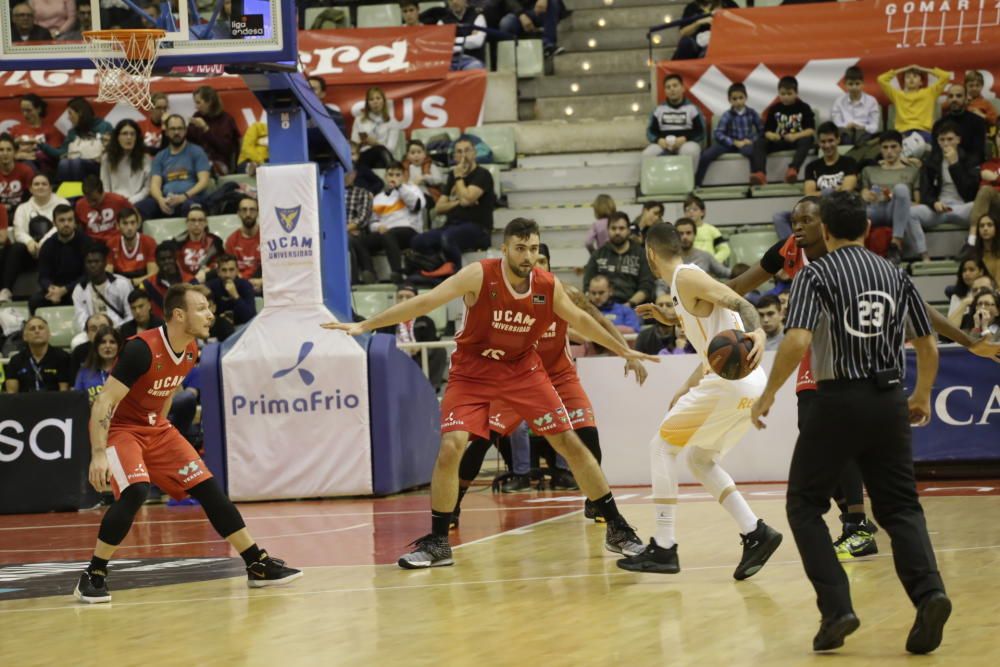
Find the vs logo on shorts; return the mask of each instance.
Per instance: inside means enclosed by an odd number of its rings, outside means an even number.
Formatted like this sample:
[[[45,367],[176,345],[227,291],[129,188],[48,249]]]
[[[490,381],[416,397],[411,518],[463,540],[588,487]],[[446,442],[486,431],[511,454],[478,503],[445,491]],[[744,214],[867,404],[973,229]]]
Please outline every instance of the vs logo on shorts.
[[[281,226],[287,233],[291,233],[295,228],[299,222],[302,205],[290,208],[275,207],[275,211],[278,217],[279,222]]]

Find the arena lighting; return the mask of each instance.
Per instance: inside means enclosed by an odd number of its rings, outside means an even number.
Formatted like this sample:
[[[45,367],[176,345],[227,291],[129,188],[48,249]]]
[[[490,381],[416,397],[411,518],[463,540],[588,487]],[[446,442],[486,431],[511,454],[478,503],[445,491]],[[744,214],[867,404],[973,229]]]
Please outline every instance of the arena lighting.
[[[589,48],[594,48],[598,45],[596,39],[590,38],[587,43]]]
[[[660,44],[662,40],[661,36],[657,34],[652,37],[652,40],[654,44]]]
[[[645,87],[645,81],[641,79],[640,79],[636,81],[636,87],[639,89],[644,89]]]
[[[664,23],[670,23],[671,21],[671,15],[668,14],[664,16]]]
[[[606,20],[603,18],[599,18],[597,22],[597,26],[602,28],[606,26]]]
[[[604,5],[609,6],[613,5],[614,4],[614,0],[604,0]]]
[[[571,84],[570,88],[573,93],[579,92],[580,88],[579,84],[575,82]]]
[[[573,107],[569,106],[568,106],[564,108],[565,115],[569,116],[573,115],[574,109],[573,111]]]
[[[582,62],[581,67],[584,71],[589,71],[591,67],[591,65],[589,61],[586,61]]]
[[[631,108],[632,112],[637,112],[641,109],[639,103],[632,103]]]

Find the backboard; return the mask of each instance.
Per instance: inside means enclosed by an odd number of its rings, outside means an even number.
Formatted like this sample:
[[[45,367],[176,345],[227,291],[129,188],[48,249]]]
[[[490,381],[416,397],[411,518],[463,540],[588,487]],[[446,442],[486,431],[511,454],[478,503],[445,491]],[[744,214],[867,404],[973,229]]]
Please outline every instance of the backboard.
[[[295,4],[293,0],[82,0],[75,18],[63,16],[37,16],[27,1],[0,0],[0,70],[73,69],[93,69],[93,64],[87,57],[81,31],[117,28],[161,28],[167,31],[157,62],[156,72],[164,74],[175,68],[188,71],[192,67],[226,64],[273,69],[275,65],[286,63],[292,70],[297,59]]]

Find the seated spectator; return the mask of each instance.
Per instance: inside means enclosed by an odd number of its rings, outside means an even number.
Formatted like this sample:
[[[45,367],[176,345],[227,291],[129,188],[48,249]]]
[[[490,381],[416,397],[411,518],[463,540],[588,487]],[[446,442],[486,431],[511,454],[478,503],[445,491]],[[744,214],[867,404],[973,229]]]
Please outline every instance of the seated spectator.
[[[486,19],[479,9],[469,6],[468,0],[447,0],[447,11],[441,13],[437,24],[446,25],[456,25],[456,30],[451,69],[458,70],[485,69],[485,49],[486,33],[481,30],[475,30],[474,26],[482,29],[487,27]]]
[[[987,124],[982,115],[967,108],[968,101],[964,85],[956,84],[948,85],[947,92],[947,103],[946,112],[934,124],[932,128],[932,137],[936,138],[941,128],[953,123],[958,129],[962,148],[968,155],[971,161],[980,164],[986,159]]]
[[[11,246],[7,210],[4,206],[0,206],[0,304],[12,300],[13,296],[12,291],[4,286],[3,278],[5,273],[5,264],[8,251]],[[0,327],[0,344],[3,344],[3,337],[4,333],[2,327]]]
[[[953,123],[940,125],[935,147],[923,164],[921,171],[921,199],[924,203],[913,207],[912,212],[924,229],[932,228],[944,222],[967,225],[978,189],[979,177],[979,166],[962,150],[959,130]]]
[[[1000,309],[998,309],[998,294],[995,290],[981,289],[976,292],[971,305],[971,326],[963,330],[975,337],[986,337],[991,340],[997,340],[1000,335]]]
[[[250,124],[242,141],[240,152],[237,161],[237,171],[252,176],[256,174],[257,167],[267,162],[269,157],[268,136],[267,124],[262,122]]]
[[[665,102],[657,106],[651,113],[646,133],[650,145],[643,151],[643,156],[676,155],[685,155],[691,158],[693,168],[697,166],[705,138],[705,121],[698,107],[686,99],[683,81],[679,74],[668,73],[664,78]]]
[[[428,316],[424,315],[412,320],[378,330],[377,332],[395,336],[397,344],[403,344],[425,342],[432,342],[440,340],[434,321]],[[428,379],[435,390],[440,388],[447,365],[447,354],[445,349],[428,349]],[[418,292],[416,287],[411,283],[403,283],[398,286],[395,297],[395,304],[402,303],[417,296]],[[421,365],[421,354],[418,350],[407,352],[417,365]]]
[[[1000,133],[996,138],[997,144],[996,157],[981,164],[980,172],[980,186],[974,201],[974,205],[970,214],[970,234],[969,245],[975,245],[972,237],[975,233],[974,224],[983,216],[995,208],[1000,209]]]
[[[213,173],[220,176],[233,173],[241,141],[239,130],[233,117],[223,109],[221,101],[215,89],[210,86],[201,86],[192,94],[196,110],[187,128],[187,140],[203,148],[212,166]]]
[[[973,296],[976,289],[994,287],[994,280],[981,260],[968,256],[960,259],[955,285],[952,289],[948,311],[948,319],[953,325],[960,327],[963,316],[972,303]]]
[[[153,93],[150,97],[152,104],[148,117],[139,121],[138,125],[140,129],[144,149],[151,155],[155,155],[163,146],[163,136],[165,132],[165,119],[169,117],[169,97],[164,93]]]
[[[615,302],[626,304],[633,308],[647,301],[655,292],[655,281],[645,257],[645,249],[639,244],[631,241],[627,214],[617,212],[611,215],[608,228],[610,238],[607,243],[592,254],[584,270],[583,289],[589,292],[591,280],[598,274],[606,275],[612,290],[612,297]]]
[[[672,59],[676,60],[697,59],[705,56],[710,40],[713,15],[718,9],[734,9],[740,7],[732,0],[695,0],[686,4],[681,19],[693,19],[700,16],[703,17],[680,28],[679,32],[680,38]]]
[[[255,293],[253,287],[248,280],[240,277],[236,257],[228,254],[222,254],[218,259],[216,271],[216,278],[209,280],[206,284],[212,294],[213,299],[217,307],[217,317],[227,318],[235,325],[245,324],[256,315]]]
[[[436,203],[435,213],[445,215],[446,221],[443,227],[426,231],[416,236],[410,246],[420,254],[429,255],[441,252],[446,262],[440,270],[440,275],[446,275],[461,268],[463,252],[490,248],[493,223],[493,212],[497,202],[491,172],[477,165],[475,147],[469,139],[458,139],[454,146],[454,157],[455,165],[450,172],[440,197]]]
[[[398,125],[391,118],[386,97],[382,89],[377,87],[372,87],[367,90],[365,104],[361,114],[354,122],[351,133],[351,140],[358,144],[360,153],[359,166],[371,169],[387,167],[394,159],[393,155],[401,134]]]
[[[204,283],[206,274],[208,270],[215,267],[218,256],[224,254],[224,243],[221,238],[208,230],[208,223],[205,211],[200,205],[191,205],[186,217],[186,232],[177,238],[178,248],[177,256],[183,281],[192,282],[194,278],[200,283]]]
[[[62,144],[58,146],[52,146],[46,143],[39,144],[39,148],[51,158],[59,160],[56,175],[57,182],[72,181],[81,181],[88,174],[99,175],[101,160],[104,154],[104,135],[110,135],[113,129],[104,119],[96,116],[90,103],[80,96],[70,100],[67,106],[67,115],[72,126]]]
[[[49,31],[53,39],[58,39],[62,34],[72,30],[76,22],[77,10],[76,0],[29,0],[29,4],[34,12],[34,19],[37,25]]]
[[[61,205],[68,206],[68,201],[53,194],[50,181],[44,174],[37,174],[31,181],[31,197],[19,206],[15,212],[13,222],[8,233],[10,246],[6,254],[0,286],[0,294],[9,298],[19,274],[30,270],[36,266],[42,243],[56,232],[52,220],[55,208]]]
[[[237,215],[241,222],[241,226],[226,239],[224,247],[226,253],[236,257],[239,274],[242,278],[250,281],[258,295],[262,293],[262,271],[260,249],[260,230],[258,220],[259,208],[257,200],[251,197],[244,197],[238,204]]]
[[[56,161],[45,154],[40,147],[43,143],[55,147],[61,146],[64,140],[63,135],[52,123],[45,121],[48,105],[44,99],[33,93],[28,93],[20,97],[20,105],[23,121],[12,126],[9,130],[10,135],[14,138],[16,146],[16,161],[25,162],[35,170],[55,171]]]
[[[421,26],[419,5],[416,0],[402,0],[399,4],[401,12],[402,26],[412,27]]]
[[[904,156],[919,157],[931,147],[932,139],[931,132],[936,101],[944,92],[953,73],[937,68],[929,69],[916,65],[912,65],[906,68],[890,70],[878,76],[878,83],[891,104],[895,105],[895,120],[893,128],[904,135]],[[903,72],[903,86],[901,90],[891,84]],[[933,85],[925,84],[924,75],[933,75],[936,80]]]
[[[994,137],[998,119],[998,112],[991,102],[981,94],[986,84],[983,74],[977,70],[968,70],[964,76],[964,84],[968,103],[966,108],[970,111],[977,113],[984,118],[990,131],[990,138]],[[946,102],[942,107],[942,112],[947,112],[950,102]]]
[[[355,169],[344,174],[345,194],[345,209],[347,220],[347,238],[350,257],[350,268],[351,284],[373,284],[377,279],[374,270],[374,266],[364,238],[372,213],[373,197],[370,192],[356,184],[357,170]]]
[[[608,242],[608,224],[611,215],[617,211],[616,204],[613,198],[606,194],[598,194],[591,205],[595,219],[588,233],[584,246],[592,253]]]
[[[795,154],[786,172],[784,179],[786,183],[796,183],[799,171],[813,145],[815,132],[815,118],[812,108],[798,97],[798,83],[796,77],[786,76],[779,79],[778,90],[779,100],[770,106],[765,112],[764,136],[758,138],[754,144],[753,156],[751,160],[751,184],[766,185],[766,161],[769,154],[777,151],[794,150]]]
[[[709,253],[713,255],[717,261],[724,264],[728,261],[731,255],[731,249],[728,242],[718,229],[705,221],[706,209],[705,202],[698,196],[691,194],[686,199],[684,203],[684,213],[686,217],[694,221],[697,227],[694,247]]]
[[[185,215],[193,203],[202,204],[205,189],[209,186],[211,178],[211,164],[204,150],[199,146],[187,141],[187,125],[180,115],[170,115],[166,121],[167,146],[156,155],[152,162],[150,184],[150,197],[136,206],[145,219]]]
[[[590,279],[588,286],[588,297],[591,303],[622,333],[637,333],[641,327],[641,323],[635,312],[630,306],[613,301],[612,296],[611,285],[607,275],[599,273]]]
[[[308,82],[313,91],[324,106],[330,117],[337,126],[343,136],[347,137],[347,132],[344,118],[339,108],[332,104],[326,103],[327,85],[325,80],[318,76],[309,76]],[[311,119],[307,125],[307,129],[315,129],[315,123]]]
[[[73,390],[87,392],[91,405],[102,390],[116,362],[120,351],[124,344],[124,338],[118,330],[112,327],[103,326],[96,332],[95,341],[91,346],[86,359],[76,374]]]
[[[23,325],[22,336],[27,348],[11,357],[5,367],[5,392],[10,394],[45,391],[68,391],[71,383],[69,354],[62,350],[49,345],[51,334],[47,321],[40,317],[32,315]]]
[[[763,136],[765,130],[758,112],[746,105],[747,93],[745,85],[741,83],[735,83],[728,88],[728,99],[731,107],[724,112],[713,134],[714,143],[701,154],[695,178],[695,186],[701,187],[710,164],[723,154],[737,152],[747,158],[752,159],[754,142]]]
[[[231,322],[229,317],[216,316],[209,330],[209,337],[206,342],[223,342],[235,332],[235,325]],[[213,315],[217,313],[218,305],[209,291],[207,297]]]
[[[84,234],[77,230],[73,209],[68,205],[58,205],[54,211],[54,224],[56,232],[42,243],[38,255],[39,291],[29,298],[29,306],[31,313],[41,306],[71,305],[73,291],[84,272],[84,257],[86,249],[91,243]]]
[[[437,200],[441,195],[441,188],[444,184],[446,179],[443,171],[429,156],[423,141],[413,139],[407,143],[407,152],[402,163],[407,176],[407,182],[419,187],[423,193],[428,209],[433,208]]]
[[[375,196],[373,202],[372,215],[365,240],[369,252],[374,253],[384,249],[391,271],[390,280],[396,284],[402,282],[402,251],[409,249],[414,237],[423,230],[423,195],[417,186],[404,182],[405,172],[401,163],[393,162],[386,170],[385,189]]]
[[[777,296],[768,294],[761,297],[756,305],[762,328],[766,335],[765,350],[777,350],[784,336],[783,325],[783,318],[781,314],[781,303]]]
[[[637,218],[630,223],[630,236],[639,243],[644,243],[648,230],[653,224],[663,221],[664,206],[661,202],[653,201],[648,201],[643,203],[642,208]]]
[[[997,227],[995,213],[987,213],[980,217],[976,224],[976,236],[974,248],[975,257],[980,260],[985,267],[987,272],[992,276],[1000,276],[1000,237],[997,233]]]
[[[91,243],[84,253],[84,272],[82,277],[76,284],[72,292],[72,302],[74,306],[74,323],[77,331],[82,331],[88,318],[95,313],[104,313],[110,318],[113,327],[117,328],[132,318],[128,303],[128,296],[132,290],[132,284],[127,278],[110,273],[106,271],[108,251],[107,246],[99,243]]]
[[[547,58],[561,53],[566,50],[558,46],[558,24],[563,11],[561,0],[537,0],[533,3],[529,0],[523,2],[512,2],[504,3],[512,10],[499,21],[499,29],[507,33],[518,36],[542,34],[543,52]]]
[[[144,331],[157,328],[164,324],[163,320],[152,313],[152,305],[148,294],[140,289],[136,289],[129,293],[128,302],[134,319],[123,324],[120,328],[123,338],[128,339]]]
[[[96,175],[90,174],[84,178],[82,186],[83,196],[76,201],[75,212],[81,229],[90,239],[110,247],[114,242],[118,234],[118,219],[121,212],[132,207],[128,199],[112,192],[105,192],[100,178]]]
[[[683,263],[693,264],[704,270],[716,279],[729,278],[731,274],[730,269],[718,262],[712,254],[694,247],[697,226],[695,222],[689,218],[680,218],[674,224],[679,237],[682,253]]]
[[[70,345],[70,355],[71,359],[70,368],[70,377],[75,378],[90,352],[93,342],[96,338],[98,330],[104,327],[113,328],[110,318],[105,313],[95,313],[86,320],[84,329],[73,336]]]
[[[157,273],[143,281],[142,288],[149,297],[152,313],[155,317],[162,320],[164,316],[163,306],[166,293],[171,285],[184,282],[178,261],[178,246],[175,240],[165,240],[156,247],[156,255]]]
[[[13,216],[17,208],[24,200],[25,196],[29,193],[34,171],[31,167],[24,163],[15,161],[16,148],[13,139],[7,134],[0,134],[0,202],[4,207],[9,219]]]
[[[131,119],[124,119],[117,124],[112,132],[106,151],[101,163],[100,180],[107,192],[123,197],[127,200],[131,207],[138,205],[149,197],[152,159],[147,152],[143,134],[135,121]]]
[[[902,258],[919,255],[927,259],[927,249],[925,236],[918,220],[911,215],[912,206],[919,202],[920,173],[918,169],[902,161],[902,134],[895,130],[888,130],[882,133],[880,143],[882,159],[877,165],[865,167],[861,175],[861,195],[867,206],[867,213],[873,227],[892,226],[892,240],[886,257],[898,265]]]
[[[860,145],[877,138],[881,124],[882,111],[878,101],[870,94],[864,92],[864,82],[862,70],[856,66],[851,66],[845,72],[844,83],[847,93],[836,99],[832,109],[831,120],[840,132],[841,143],[845,145]]]
[[[35,23],[35,12],[27,1],[14,5],[11,9],[11,39],[12,43],[27,42],[47,42],[53,39],[50,31]]]
[[[108,273],[115,273],[130,279],[133,286],[139,286],[147,278],[156,273],[155,255],[156,251],[156,244],[153,238],[139,232],[140,216],[136,210],[128,208],[121,212],[118,221],[118,234],[111,240],[107,269]]]
[[[640,332],[635,342],[635,349],[646,354],[657,355],[667,355],[675,353],[677,336],[675,325],[667,325],[654,318],[652,326],[644,327]],[[665,319],[672,320],[677,319],[672,299],[669,290],[659,289],[655,302],[655,306]]]

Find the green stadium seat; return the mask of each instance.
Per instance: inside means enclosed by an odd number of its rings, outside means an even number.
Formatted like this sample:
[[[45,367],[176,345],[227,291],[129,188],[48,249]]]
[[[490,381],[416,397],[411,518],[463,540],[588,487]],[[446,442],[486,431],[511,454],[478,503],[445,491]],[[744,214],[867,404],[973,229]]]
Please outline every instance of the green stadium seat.
[[[208,218],[208,227],[210,231],[220,237],[225,241],[233,232],[240,228],[242,224],[240,218],[235,214],[228,214],[224,215],[212,216]]]
[[[544,57],[542,41],[538,39],[522,39],[517,42],[516,61],[516,75],[521,78],[530,78],[542,75],[544,71]],[[497,55],[497,71],[515,71],[515,45],[513,40],[498,42]]]
[[[491,148],[494,156],[495,163],[509,165],[515,162],[516,158],[515,131],[513,126],[488,126],[469,127],[464,130],[466,134],[478,137]]]
[[[694,194],[704,200],[718,200],[745,199],[748,195],[749,185],[731,185],[729,186],[714,186],[695,189]]]
[[[49,326],[51,334],[50,345],[61,348],[69,348],[76,331],[74,325],[74,306],[52,306],[50,307],[41,307],[36,310],[36,315],[46,320]]]
[[[164,219],[146,220],[143,224],[143,232],[154,239],[157,244],[165,240],[173,238],[186,231],[186,222],[185,218],[162,218]]]
[[[752,266],[759,261],[766,251],[778,241],[778,237],[773,230],[764,230],[760,231],[745,231],[729,235],[729,244],[732,250],[732,263],[745,263]]]
[[[264,297],[260,296],[255,296],[255,309],[258,314],[264,309]]]
[[[451,141],[457,140],[461,133],[460,128],[456,127],[442,127],[440,128],[418,128],[411,131],[410,138],[414,140],[420,140],[426,145],[428,141],[437,136],[445,133]]]
[[[639,201],[654,199],[664,201],[682,201],[694,188],[694,171],[691,160],[688,156],[660,156],[642,158],[640,181],[640,191],[642,196]]]
[[[402,19],[401,10],[398,4],[384,4],[382,5],[362,5],[357,8],[357,27],[361,28],[370,27],[397,27],[402,25]]]
[[[751,196],[757,198],[794,196],[803,196],[804,192],[804,185],[801,183],[790,184],[782,183],[777,183],[760,186],[754,186],[750,188]]]
[[[958,262],[951,260],[938,260],[925,262],[921,261],[911,263],[910,268],[911,274],[915,276],[952,275],[956,275],[958,271],[959,266]]]
[[[353,307],[356,315],[367,319],[385,310],[394,304],[395,297],[394,292],[394,287],[391,291],[353,290],[352,295]]]

